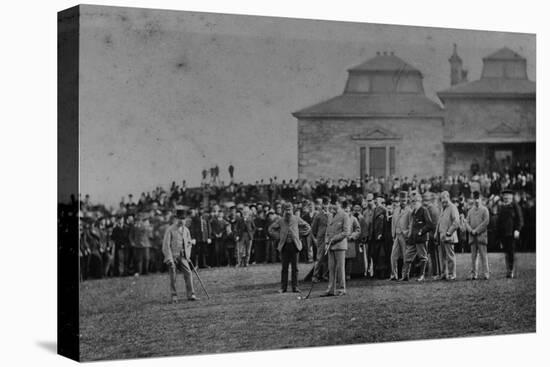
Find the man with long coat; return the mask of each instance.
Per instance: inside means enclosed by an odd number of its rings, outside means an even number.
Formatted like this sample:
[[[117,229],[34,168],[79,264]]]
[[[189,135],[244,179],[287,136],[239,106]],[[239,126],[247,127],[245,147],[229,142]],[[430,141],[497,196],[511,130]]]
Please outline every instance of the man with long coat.
[[[515,250],[516,242],[519,238],[520,232],[523,226],[523,219],[522,212],[518,204],[514,202],[513,193],[511,190],[503,190],[502,194],[503,204],[500,208],[497,220],[497,227],[496,232],[505,253],[505,261],[507,274],[507,278],[513,278],[516,276],[515,271]]]
[[[386,210],[385,205],[385,200],[382,195],[378,195],[376,199],[372,222],[372,228],[371,241],[369,242],[370,252],[372,257],[374,278],[384,278],[383,273],[385,269],[385,259],[386,255],[384,250],[385,238]]]

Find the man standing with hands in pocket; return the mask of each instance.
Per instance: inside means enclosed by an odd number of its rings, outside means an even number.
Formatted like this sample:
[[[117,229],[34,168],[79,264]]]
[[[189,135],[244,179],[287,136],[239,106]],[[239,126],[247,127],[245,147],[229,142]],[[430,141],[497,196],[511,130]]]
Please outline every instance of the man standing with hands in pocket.
[[[178,297],[176,287],[176,282],[177,270],[180,270],[183,274],[186,287],[186,291],[187,299],[191,301],[195,301],[199,299],[195,296],[193,285],[192,274],[188,259],[191,253],[192,245],[192,241],[189,229],[184,225],[185,215],[185,211],[183,207],[176,207],[176,221],[167,228],[164,236],[162,249],[165,263],[168,265],[170,282],[170,287],[172,300],[173,304],[178,302]]]
[[[484,279],[489,279],[489,268],[487,252],[487,245],[488,241],[487,232],[487,227],[489,223],[489,212],[487,208],[481,204],[480,194],[479,191],[474,191],[473,195],[474,203],[473,207],[468,211],[465,226],[469,234],[469,242],[471,249],[472,266],[470,279],[473,280],[477,279],[477,258],[478,252],[481,260],[481,269]]]
[[[459,213],[457,208],[451,201],[449,193],[446,190],[441,193],[441,199],[442,209],[435,233],[439,240],[440,259],[440,263],[442,267],[442,274],[440,279],[449,280],[456,280],[456,264],[454,246],[458,241],[458,237],[456,232],[459,227]]]

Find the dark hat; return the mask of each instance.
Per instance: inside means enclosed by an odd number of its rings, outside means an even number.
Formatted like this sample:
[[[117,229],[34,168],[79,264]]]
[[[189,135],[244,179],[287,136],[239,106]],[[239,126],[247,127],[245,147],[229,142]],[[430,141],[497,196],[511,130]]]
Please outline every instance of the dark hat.
[[[510,194],[512,194],[513,196],[514,192],[512,190],[508,189],[505,189],[501,191],[501,195]]]
[[[185,217],[186,211],[184,207],[182,206],[176,206],[175,211],[175,216],[179,219],[184,219]]]
[[[474,191],[473,194],[473,199],[478,199],[480,198],[480,194],[479,191]]]
[[[376,198],[381,198],[385,199],[385,197],[382,193],[378,193],[377,195],[376,193]]]
[[[399,198],[407,198],[408,194],[406,191],[403,191],[399,192]]]

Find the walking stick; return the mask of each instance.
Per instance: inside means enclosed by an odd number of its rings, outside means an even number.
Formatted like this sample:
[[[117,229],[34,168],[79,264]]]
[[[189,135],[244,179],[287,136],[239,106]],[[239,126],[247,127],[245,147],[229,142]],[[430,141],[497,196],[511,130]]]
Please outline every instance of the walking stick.
[[[367,277],[368,273],[367,271],[368,267],[368,261],[366,244],[362,244],[363,251],[364,267],[364,277]]]
[[[191,261],[192,260],[188,260],[188,262],[192,270],[195,274],[197,278],[198,279],[200,284],[208,299],[210,299],[209,295],[196,269]]]
[[[437,242],[433,245],[435,245],[435,255],[437,268],[438,276],[442,275],[441,274],[441,267],[440,262],[439,251],[438,246],[440,246],[440,237],[438,232],[437,238]]]

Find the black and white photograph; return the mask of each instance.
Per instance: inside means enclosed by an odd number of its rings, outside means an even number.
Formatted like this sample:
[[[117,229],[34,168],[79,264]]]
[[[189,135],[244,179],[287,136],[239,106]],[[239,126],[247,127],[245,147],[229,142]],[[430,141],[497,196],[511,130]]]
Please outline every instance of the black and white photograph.
[[[80,5],[58,13],[58,152],[58,238],[76,259],[70,277],[78,287],[76,354],[83,361],[221,353],[525,333],[536,333],[536,34],[487,31],[88,5]]]

